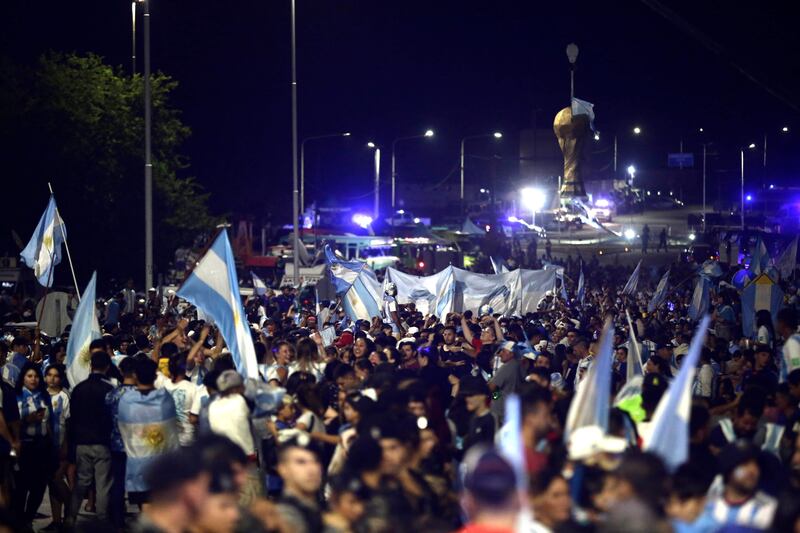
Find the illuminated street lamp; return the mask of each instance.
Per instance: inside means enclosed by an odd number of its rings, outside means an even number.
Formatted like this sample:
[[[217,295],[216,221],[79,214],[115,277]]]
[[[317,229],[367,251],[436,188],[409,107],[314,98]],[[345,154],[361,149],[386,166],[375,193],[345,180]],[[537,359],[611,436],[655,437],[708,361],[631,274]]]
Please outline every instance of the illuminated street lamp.
[[[373,219],[377,220],[379,215],[380,184],[380,164],[381,152],[379,147],[373,142],[371,141],[367,143],[367,147],[375,150],[374,155],[374,196],[373,215]]]
[[[545,204],[546,196],[543,190],[535,188],[525,187],[520,192],[522,205],[531,211],[532,215],[532,225],[535,226],[535,215],[537,211],[541,211]]]
[[[630,184],[632,187],[635,176],[637,168],[632,164],[627,167],[627,172],[630,178]]]
[[[460,199],[462,212],[464,211],[465,191],[465,142],[468,140],[484,138],[490,138],[492,137],[498,140],[502,138],[502,132],[494,132],[490,134],[487,134],[468,136],[461,139],[460,148]]]
[[[642,131],[640,127],[637,126],[633,128],[633,132],[636,136],[637,135],[641,134]]]
[[[788,133],[789,131],[789,127],[787,126],[783,126],[785,127],[782,127],[781,131],[784,133]]]

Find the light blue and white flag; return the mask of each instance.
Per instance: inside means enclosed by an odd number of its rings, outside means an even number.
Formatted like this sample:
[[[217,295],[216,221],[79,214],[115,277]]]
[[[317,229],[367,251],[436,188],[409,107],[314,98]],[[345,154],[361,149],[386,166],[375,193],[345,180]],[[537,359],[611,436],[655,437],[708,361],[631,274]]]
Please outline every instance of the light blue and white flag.
[[[54,196],[51,195],[46,209],[42,215],[30,240],[20,254],[22,261],[29,267],[33,269],[35,277],[42,286],[51,287],[53,282],[54,267],[61,262],[62,255],[61,248],[66,230],[63,222],[58,213]]]
[[[671,382],[667,391],[660,400],[652,419],[651,432],[644,446],[645,451],[653,452],[661,458],[672,472],[689,459],[689,424],[691,412],[691,399],[694,376],[710,321],[710,316],[704,315],[695,333],[686,356],[683,360],[677,377]]]
[[[268,289],[264,281],[260,278],[253,272],[251,270],[251,274],[254,291],[256,295],[261,296],[266,295]]]
[[[502,258],[494,256],[490,256],[490,260],[495,274],[502,274],[510,271],[509,270],[506,265],[505,262]]]
[[[370,320],[374,317],[381,316],[380,308],[382,300],[380,285],[375,275],[364,261],[348,261],[337,257],[330,247],[325,246],[325,255],[332,282],[335,288],[337,296],[342,297],[342,306],[346,315],[351,321],[362,320]]]
[[[637,376],[643,376],[644,374],[641,352],[639,343],[638,343],[630,314],[626,308],[626,317],[629,328],[628,355],[626,363],[626,381],[630,381]]]
[[[219,329],[232,356],[238,372],[244,376],[258,379],[258,371],[255,351],[249,326],[242,306],[234,258],[226,230],[221,231],[207,252],[198,262],[190,275],[177,291],[177,296],[188,301],[213,319]]]
[[[568,443],[570,434],[579,428],[587,426],[597,426],[607,433],[608,425],[612,372],[613,354],[613,340],[614,336],[612,323],[609,318],[605,324],[598,353],[584,378],[579,384],[573,400],[570,405],[564,431],[564,440]]]
[[[763,240],[759,235],[755,247],[752,253],[749,269],[755,274],[761,274],[768,266],[770,259],[769,253]]]
[[[501,431],[499,431],[497,440],[499,451],[511,465],[515,473],[518,488],[523,491],[527,486],[527,474],[524,443],[522,439],[521,412],[521,403],[518,395],[512,394],[504,401],[504,423]]]
[[[757,332],[755,317],[756,313],[760,310],[769,310],[774,321],[783,304],[783,298],[784,294],[779,285],[774,282],[767,274],[761,274],[750,282],[743,290],[741,294],[742,316],[742,331],[743,335],[750,338],[754,338]]]
[[[796,267],[796,263],[798,244],[798,237],[796,236],[782,252],[779,257],[775,261],[775,267],[780,273],[781,279],[787,279],[793,274]]]
[[[717,278],[723,275],[722,269],[718,262],[714,260],[708,259],[701,266],[700,271],[701,275],[711,278]]]
[[[585,297],[585,283],[583,270],[581,266],[577,287],[576,293],[576,297],[581,305],[583,305]]]
[[[590,127],[594,132],[594,126],[595,114],[593,109],[595,104],[573,97],[571,106],[572,116],[583,115],[587,115],[589,122]]]
[[[623,287],[622,295],[633,295],[636,291],[639,280],[641,264],[641,260],[640,260],[631,275],[624,288]]]
[[[96,296],[96,272],[94,272],[84,291],[80,302],[75,313],[67,345],[67,353],[65,361],[67,374],[70,386],[74,388],[77,384],[86,379],[91,372],[90,359],[90,345],[92,341],[101,337],[101,332],[95,308]]]
[[[119,401],[117,421],[127,457],[125,477],[125,489],[129,492],[142,492],[150,489],[144,478],[144,473],[153,460],[166,453],[179,447],[178,427],[175,404],[171,395],[165,388],[152,390],[145,394],[137,390],[131,390],[122,395]]]
[[[648,313],[651,313],[657,309],[664,301],[667,295],[668,279],[669,279],[670,269],[668,269],[662,277],[659,282],[651,300],[648,305]]]
[[[709,296],[710,283],[709,279],[701,275],[698,279],[696,283],[691,302],[687,312],[689,317],[693,320],[697,320],[708,312],[710,304],[710,294]]]

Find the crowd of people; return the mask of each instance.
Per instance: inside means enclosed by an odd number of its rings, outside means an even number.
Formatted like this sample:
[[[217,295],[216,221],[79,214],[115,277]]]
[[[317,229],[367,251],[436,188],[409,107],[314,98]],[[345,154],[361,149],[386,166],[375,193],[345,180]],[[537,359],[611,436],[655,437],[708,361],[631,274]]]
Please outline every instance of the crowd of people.
[[[340,307],[322,317],[299,306],[291,287],[244,302],[258,360],[258,379],[244,377],[216,327],[199,319],[194,308],[172,297],[166,305],[139,305],[121,292],[111,318],[103,311],[103,335],[86,348],[92,374],[80,383],[69,383],[65,365],[67,333],[40,343],[32,330],[10,329],[0,347],[2,410],[0,418],[0,530],[27,531],[47,508],[47,531],[228,532],[238,531],[341,532],[679,531],[702,532],[745,530],[800,531],[800,344],[797,289],[784,282],[787,298],[776,318],[759,311],[757,335],[742,335],[742,307],[736,289],[716,282],[708,312],[713,317],[693,380],[688,462],[670,470],[659,456],[641,448],[656,409],[687,353],[698,322],[689,319],[692,285],[676,283],[662,306],[646,312],[660,273],[645,276],[634,295],[621,294],[631,270],[617,266],[586,268],[583,300],[576,295],[577,264],[566,266],[568,297],[549,293],[536,312],[504,317],[486,306],[440,317],[420,313],[412,304],[391,306],[386,316],[349,322]],[[563,439],[570,405],[598,355],[605,318],[613,320],[614,361],[607,432],[589,426]],[[497,446],[508,418],[506,400],[518,397],[522,458],[510,457]],[[628,383],[631,349],[641,354],[644,374],[637,388]]]

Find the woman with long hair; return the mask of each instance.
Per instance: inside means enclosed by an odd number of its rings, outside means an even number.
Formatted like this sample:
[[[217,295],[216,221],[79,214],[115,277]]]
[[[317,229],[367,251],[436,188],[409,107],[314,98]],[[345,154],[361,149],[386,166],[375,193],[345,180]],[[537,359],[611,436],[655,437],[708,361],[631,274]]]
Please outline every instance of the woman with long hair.
[[[302,338],[297,342],[296,349],[296,360],[288,366],[288,371],[289,377],[296,372],[306,372],[313,375],[318,383],[324,375],[325,363],[323,362],[325,354],[321,339],[318,334],[314,334],[315,341],[307,337]],[[320,342],[315,342],[318,337]]]
[[[29,529],[42,502],[47,485],[53,470],[53,432],[51,427],[52,413],[52,406],[38,367],[30,362],[26,362],[21,370],[15,388],[20,416],[20,429],[21,451],[18,460],[19,469],[16,479],[16,497],[14,498],[17,516],[21,518]]]
[[[64,504],[69,502],[71,491],[66,481],[68,468],[68,445],[66,437],[66,424],[70,414],[70,395],[64,387],[67,381],[65,364],[53,364],[45,371],[45,381],[52,409],[51,426],[53,433],[55,472],[49,483],[49,495],[52,513],[52,523],[44,529],[60,530],[63,520],[62,512],[64,508]]]

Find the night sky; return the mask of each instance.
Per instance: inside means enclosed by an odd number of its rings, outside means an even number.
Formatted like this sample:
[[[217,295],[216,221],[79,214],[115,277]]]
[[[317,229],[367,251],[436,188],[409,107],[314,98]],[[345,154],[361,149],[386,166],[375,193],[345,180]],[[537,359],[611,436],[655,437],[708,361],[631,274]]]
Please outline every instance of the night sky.
[[[413,180],[440,181],[457,166],[460,137],[500,130],[507,136],[497,151],[508,158],[517,157],[516,133],[534,122],[548,128],[555,113],[569,101],[569,73],[564,48],[573,41],[580,45],[575,95],[595,103],[599,131],[618,135],[630,147],[631,127],[641,125],[645,134],[637,140],[640,159],[663,165],[666,151],[677,151],[680,138],[696,151],[699,127],[723,148],[720,157],[736,167],[735,146],[760,140],[766,130],[775,138],[785,124],[793,131],[771,144],[786,180],[796,170],[787,154],[798,151],[800,71],[794,50],[800,49],[800,34],[780,3],[751,2],[743,7],[722,1],[669,3],[677,18],[668,20],[651,8],[654,2],[531,2],[298,0],[298,61],[300,137],[343,131],[353,131],[353,137],[308,144],[307,156],[308,197],[318,197],[326,192],[348,202],[370,188],[371,154],[363,146],[369,138],[388,148],[393,138],[436,129],[434,140],[403,144],[399,173]],[[288,214],[291,181],[289,0],[246,1],[152,0],[152,64],[181,82],[174,101],[194,133],[183,150],[192,162],[190,170],[213,194],[212,209],[218,212],[273,210],[277,215]],[[0,26],[2,52],[18,62],[31,62],[44,50],[96,52],[113,64],[130,69],[130,4],[125,1],[39,2],[7,0]],[[730,65],[735,63],[790,101],[783,102]],[[698,29],[703,43],[683,30],[682,23]],[[478,143],[476,151],[493,149]],[[387,156],[383,176],[389,178]]]

